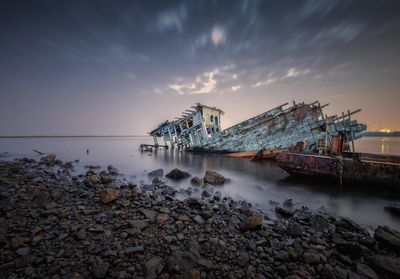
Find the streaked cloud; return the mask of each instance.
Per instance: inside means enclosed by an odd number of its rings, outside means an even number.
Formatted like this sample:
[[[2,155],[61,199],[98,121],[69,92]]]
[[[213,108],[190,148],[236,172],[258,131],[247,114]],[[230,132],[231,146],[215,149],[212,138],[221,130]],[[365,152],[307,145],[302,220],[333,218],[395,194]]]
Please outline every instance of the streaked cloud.
[[[309,69],[300,69],[293,67],[291,68],[290,68],[282,74],[281,75],[277,75],[273,72],[269,73],[267,78],[264,80],[259,81],[251,85],[252,88],[255,88],[272,84],[276,82],[282,81],[289,78],[294,78],[299,76],[306,75],[312,71]]]
[[[161,31],[175,30],[181,33],[184,29],[184,22],[186,19],[187,15],[187,11],[185,6],[180,6],[179,8],[171,10],[164,11],[158,14],[156,21],[156,26],[160,32]]]
[[[189,79],[178,78],[176,82],[168,85],[169,88],[173,90],[182,95],[204,94],[217,92],[217,86],[219,83],[224,84],[232,80],[233,81],[237,75],[228,72],[233,69],[234,69],[235,65],[225,65],[227,66],[217,67],[203,73],[193,78]],[[235,91],[239,90],[240,86],[232,86],[235,87]]]

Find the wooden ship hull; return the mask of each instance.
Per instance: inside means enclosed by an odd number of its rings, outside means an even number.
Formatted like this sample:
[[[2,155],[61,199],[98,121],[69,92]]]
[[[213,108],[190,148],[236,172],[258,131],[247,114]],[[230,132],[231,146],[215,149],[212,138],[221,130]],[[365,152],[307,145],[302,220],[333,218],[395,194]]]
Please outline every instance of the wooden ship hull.
[[[309,104],[295,102],[290,106],[286,103],[221,131],[220,123],[223,113],[220,109],[199,104],[191,108],[195,110],[186,110],[181,117],[173,121],[167,121],[161,124],[149,133],[154,139],[155,146],[158,146],[158,138],[163,138],[165,146],[175,146],[197,153],[217,153],[229,156],[257,159],[275,159],[280,153],[317,149],[320,141],[325,140],[327,134],[342,132],[349,143],[360,136],[360,133],[366,129],[365,125],[351,119],[351,116],[361,110],[344,113],[340,116],[327,116],[322,109],[328,105],[321,106],[317,101]]]
[[[277,159],[277,165],[290,174],[297,176],[304,176],[316,178],[333,179],[340,183],[347,182],[352,182],[379,185],[387,185],[400,187],[400,156],[362,153],[352,152],[345,152],[340,156],[333,156],[313,154],[308,154],[304,153],[284,153],[279,155]]]

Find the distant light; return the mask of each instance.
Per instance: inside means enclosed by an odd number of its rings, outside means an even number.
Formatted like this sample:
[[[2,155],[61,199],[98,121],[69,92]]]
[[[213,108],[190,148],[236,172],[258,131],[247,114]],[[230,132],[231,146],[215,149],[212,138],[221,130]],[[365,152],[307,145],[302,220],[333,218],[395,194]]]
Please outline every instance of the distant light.
[[[380,132],[387,133],[391,133],[391,130],[386,128],[385,129],[381,129]]]

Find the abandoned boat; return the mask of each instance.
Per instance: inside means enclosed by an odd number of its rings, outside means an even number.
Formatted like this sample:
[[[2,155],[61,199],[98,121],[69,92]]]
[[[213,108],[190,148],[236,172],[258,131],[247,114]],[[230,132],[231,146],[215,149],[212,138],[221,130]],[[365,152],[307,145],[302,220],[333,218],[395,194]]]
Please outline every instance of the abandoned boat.
[[[340,116],[335,115],[331,116],[324,114],[323,110],[328,104],[322,105],[318,101],[311,103],[294,103],[290,106],[286,103],[221,131],[221,117],[225,113],[220,109],[197,103],[179,117],[172,121],[164,121],[149,133],[154,138],[154,147],[163,146],[163,147],[176,146],[194,152],[204,152],[219,153],[231,156],[259,159],[274,159],[280,153],[292,151],[314,150],[318,148],[318,142],[326,137],[326,133],[335,133],[339,131],[344,132],[346,141],[351,141],[359,137],[361,132],[366,130],[366,125],[358,123],[350,117],[361,110],[344,113]],[[163,138],[164,145],[158,145],[158,138]]]
[[[330,140],[327,145],[321,143],[324,147],[322,154],[302,152],[291,152],[280,154],[277,158],[277,165],[290,174],[316,178],[332,178],[340,184],[344,182],[350,182],[396,186],[400,186],[400,156],[392,155],[386,155],[354,152],[342,151],[345,149],[343,136],[341,133],[329,136]]]

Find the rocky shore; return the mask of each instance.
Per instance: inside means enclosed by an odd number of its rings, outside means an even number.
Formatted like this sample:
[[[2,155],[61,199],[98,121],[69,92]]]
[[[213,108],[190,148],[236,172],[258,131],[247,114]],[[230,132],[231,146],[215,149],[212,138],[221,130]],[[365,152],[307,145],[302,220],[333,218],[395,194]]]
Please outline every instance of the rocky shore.
[[[312,212],[306,208],[291,211],[280,207],[276,208],[277,220],[272,220],[246,203],[224,197],[208,183],[222,184],[227,180],[214,172],[208,172],[204,178],[192,178],[190,183],[189,174],[176,169],[166,175],[170,179],[187,179],[188,186],[201,192],[201,197],[189,197],[183,200],[176,198],[176,190],[169,186],[162,169],[148,174],[154,178],[151,185],[137,185],[118,174],[118,170],[110,165],[105,171],[91,166],[85,174],[74,176],[69,173],[75,163],[59,161],[55,156],[49,155],[38,162],[30,159],[22,159],[9,162],[0,162],[0,278],[265,278],[400,278],[400,233],[385,227],[379,227],[372,234],[347,218],[337,218],[326,213]]]

